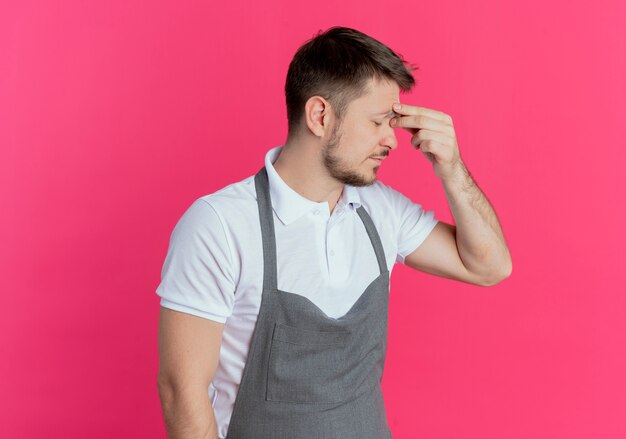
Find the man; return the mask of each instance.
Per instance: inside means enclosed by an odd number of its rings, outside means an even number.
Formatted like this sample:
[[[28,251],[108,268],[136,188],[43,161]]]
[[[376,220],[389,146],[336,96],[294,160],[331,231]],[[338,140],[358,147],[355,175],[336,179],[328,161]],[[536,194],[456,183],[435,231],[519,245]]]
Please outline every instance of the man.
[[[494,285],[511,275],[512,263],[497,217],[461,160],[451,118],[442,112],[400,103],[399,93],[414,86],[414,80],[403,60],[388,47],[355,29],[334,27],[308,41],[297,52],[290,64],[285,87],[289,128],[286,144],[268,150],[260,172],[195,201],[174,228],[157,293],[162,297],[159,336],[160,368],[158,384],[166,427],[171,438],[343,438],[390,438],[380,385],[386,349],[389,279],[394,263],[399,262],[420,271],[481,286]],[[424,153],[444,187],[456,225],[445,224],[400,193],[375,178],[381,164],[398,145],[394,129],[401,127],[412,133],[411,144]]]

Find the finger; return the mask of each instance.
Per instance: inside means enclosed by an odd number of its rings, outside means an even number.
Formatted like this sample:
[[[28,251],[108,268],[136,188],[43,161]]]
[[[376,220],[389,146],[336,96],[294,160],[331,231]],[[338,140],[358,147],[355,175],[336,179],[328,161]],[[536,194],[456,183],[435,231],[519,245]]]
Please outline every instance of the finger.
[[[426,141],[436,142],[441,145],[445,144],[449,142],[449,138],[445,135],[441,133],[428,130],[420,130],[415,134],[413,136],[410,142],[414,148],[419,148]]]
[[[398,116],[390,120],[390,123],[392,127],[427,129],[435,131],[447,132],[450,127],[444,122],[426,115],[411,115],[407,116]]]
[[[450,116],[440,111],[424,107],[414,106],[409,105],[405,104],[395,103],[393,106],[393,110],[398,113],[402,115],[413,115],[411,116],[424,115],[436,119],[444,121],[448,121],[451,120]]]

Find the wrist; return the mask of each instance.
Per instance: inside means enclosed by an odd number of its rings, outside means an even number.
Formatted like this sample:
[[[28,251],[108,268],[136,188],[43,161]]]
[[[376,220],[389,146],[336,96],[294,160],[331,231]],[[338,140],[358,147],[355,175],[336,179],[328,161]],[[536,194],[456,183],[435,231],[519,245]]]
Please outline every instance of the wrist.
[[[460,187],[462,188],[471,185],[471,176],[468,170],[462,161],[459,159],[441,179],[444,186],[456,187]]]

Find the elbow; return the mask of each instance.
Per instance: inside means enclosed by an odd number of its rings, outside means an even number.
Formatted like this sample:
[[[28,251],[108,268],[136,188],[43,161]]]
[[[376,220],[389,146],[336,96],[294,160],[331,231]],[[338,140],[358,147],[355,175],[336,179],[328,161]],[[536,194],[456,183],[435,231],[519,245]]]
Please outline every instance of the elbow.
[[[171,381],[165,378],[163,375],[159,374],[157,378],[157,386],[159,397],[161,401],[162,407],[165,410],[170,408],[173,404],[175,389]]]
[[[170,377],[159,374],[157,381],[157,388],[162,410],[166,418],[175,411],[177,405],[185,401],[185,398],[190,394],[189,390],[182,389],[176,382],[175,380]]]
[[[511,276],[512,272],[512,263],[510,260],[505,267],[489,276],[490,277],[485,278],[481,284],[481,286],[489,287],[490,286],[494,286],[500,283]]]
[[[187,386],[183,387],[172,380],[159,376],[157,383],[163,417],[168,438],[197,438],[208,439],[217,438],[217,426],[210,401],[205,388],[198,386],[191,388]]]

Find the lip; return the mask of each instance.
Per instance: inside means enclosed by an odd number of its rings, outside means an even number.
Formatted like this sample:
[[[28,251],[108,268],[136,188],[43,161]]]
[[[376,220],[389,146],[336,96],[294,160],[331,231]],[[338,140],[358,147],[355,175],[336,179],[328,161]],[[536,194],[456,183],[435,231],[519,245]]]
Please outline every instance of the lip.
[[[384,157],[371,157],[369,158],[377,161],[379,162],[379,163],[383,161],[384,159]]]

